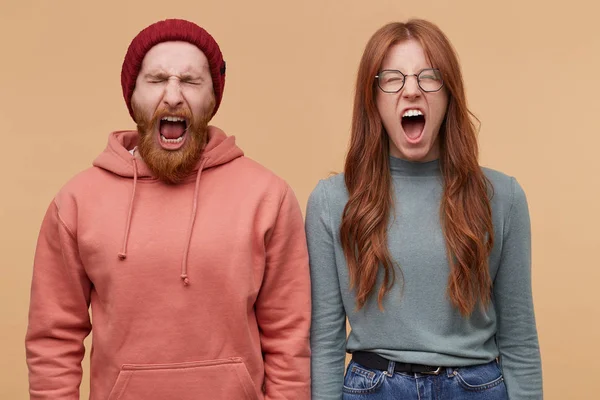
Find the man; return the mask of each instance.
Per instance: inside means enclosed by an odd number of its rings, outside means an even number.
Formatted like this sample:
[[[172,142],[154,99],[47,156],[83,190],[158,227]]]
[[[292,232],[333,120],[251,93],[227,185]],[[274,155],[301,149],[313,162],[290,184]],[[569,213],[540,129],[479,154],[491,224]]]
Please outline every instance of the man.
[[[205,30],[186,20],[164,20],[147,27],[134,38],[124,59],[121,78],[124,98],[138,130],[112,132],[106,148],[89,169],[76,176],[62,188],[52,202],[42,224],[35,258],[26,346],[31,399],[78,400],[84,352],[83,340],[92,330],[88,308],[91,304],[93,323],[90,398],[112,400],[195,399],[309,399],[309,356],[310,290],[307,252],[301,211],[294,194],[283,180],[243,155],[232,137],[207,124],[220,106],[225,80],[225,66],[219,46]]]

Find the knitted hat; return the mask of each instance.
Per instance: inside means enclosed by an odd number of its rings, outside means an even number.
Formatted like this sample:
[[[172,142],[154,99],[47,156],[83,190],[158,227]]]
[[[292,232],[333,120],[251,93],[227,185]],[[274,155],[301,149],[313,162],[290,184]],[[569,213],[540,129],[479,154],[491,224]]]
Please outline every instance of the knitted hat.
[[[121,83],[124,98],[131,116],[134,117],[131,103],[131,99],[145,54],[156,44],[169,41],[185,41],[197,46],[204,54],[208,61],[212,79],[215,98],[215,105],[212,116],[217,112],[222,98],[224,88],[226,67],[218,44],[208,32],[194,23],[180,19],[168,19],[152,24],[144,29],[134,38],[129,47],[122,66],[121,77]]]

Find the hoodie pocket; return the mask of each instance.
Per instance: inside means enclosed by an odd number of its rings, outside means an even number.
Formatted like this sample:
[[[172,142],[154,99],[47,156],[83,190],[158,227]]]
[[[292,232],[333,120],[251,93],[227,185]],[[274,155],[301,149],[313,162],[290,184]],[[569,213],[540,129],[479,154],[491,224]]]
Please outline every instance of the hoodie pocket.
[[[123,365],[108,400],[162,400],[166,399],[189,400],[206,399],[221,400],[239,399],[258,400],[254,384],[241,358],[229,358],[217,360],[159,365]]]

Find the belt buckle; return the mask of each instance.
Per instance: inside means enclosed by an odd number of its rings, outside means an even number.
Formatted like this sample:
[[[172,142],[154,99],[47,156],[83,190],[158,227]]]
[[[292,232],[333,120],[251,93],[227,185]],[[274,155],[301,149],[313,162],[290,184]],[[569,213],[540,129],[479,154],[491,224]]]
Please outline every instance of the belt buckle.
[[[439,365],[436,370],[432,371],[421,372],[421,374],[428,375],[439,375],[442,369],[441,365],[440,367]]]

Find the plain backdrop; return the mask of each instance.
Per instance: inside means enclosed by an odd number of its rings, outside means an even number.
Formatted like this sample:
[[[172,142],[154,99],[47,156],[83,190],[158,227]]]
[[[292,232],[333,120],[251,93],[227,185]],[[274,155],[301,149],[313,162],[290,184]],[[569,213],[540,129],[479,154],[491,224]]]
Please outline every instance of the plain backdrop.
[[[458,51],[466,83],[469,106],[482,122],[480,136],[481,164],[517,177],[528,195],[533,229],[533,290],[542,355],[546,400],[598,399],[596,378],[600,373],[599,251],[600,202],[599,131],[600,57],[599,7],[591,0],[552,1],[532,0],[506,0],[501,2],[426,0],[413,2],[378,0],[160,1],[0,0],[0,118],[1,124],[0,269],[1,316],[0,399],[28,399],[24,344],[33,256],[41,219],[55,192],[76,173],[88,167],[105,145],[111,130],[134,128],[121,95],[120,68],[126,49],[134,35],[153,21],[170,17],[185,17],[205,27],[219,41],[228,66],[223,102],[213,123],[235,137],[246,153],[290,182],[304,210],[307,198],[319,179],[341,170],[348,142],[354,82],[359,59],[369,37],[384,23],[415,17],[430,19],[444,30]],[[87,372],[82,383],[82,398],[88,398]]]

